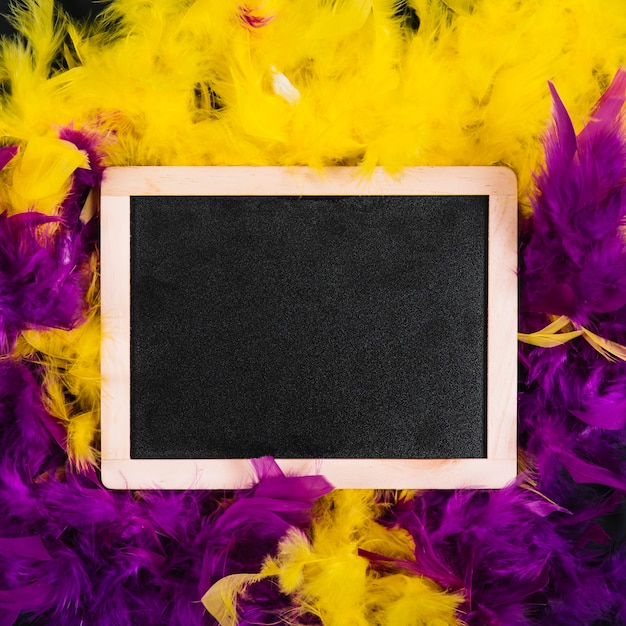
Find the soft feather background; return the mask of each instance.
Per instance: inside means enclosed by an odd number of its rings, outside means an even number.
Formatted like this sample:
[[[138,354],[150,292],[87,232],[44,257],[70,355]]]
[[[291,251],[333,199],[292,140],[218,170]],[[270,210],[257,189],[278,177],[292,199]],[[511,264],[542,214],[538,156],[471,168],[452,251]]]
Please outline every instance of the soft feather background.
[[[1,43],[0,49],[0,261],[0,617],[0,624],[173,624],[214,623],[199,601],[212,588],[207,604],[224,624],[298,624],[471,625],[572,624],[610,626],[626,623],[626,432],[626,366],[606,360],[581,339],[551,350],[524,346],[520,352],[520,481],[504,490],[412,493],[332,492],[323,478],[285,478],[269,459],[256,463],[260,484],[237,493],[116,493],[103,490],[97,476],[100,321],[97,276],[97,213],[87,196],[107,165],[189,164],[360,165],[364,176],[379,164],[395,176],[407,165],[510,165],[518,175],[522,226],[520,282],[522,330],[533,333],[561,314],[612,341],[626,343],[623,228],[625,214],[626,149],[621,111],[626,88],[623,73],[612,83],[610,111],[593,108],[626,58],[626,5],[620,0],[592,3],[581,0],[259,0],[119,0],[103,5],[74,4],[72,18],[49,0],[16,2],[4,30],[22,33]],[[556,131],[551,129],[550,79],[555,85]],[[255,574],[255,579],[230,579],[230,575]]]

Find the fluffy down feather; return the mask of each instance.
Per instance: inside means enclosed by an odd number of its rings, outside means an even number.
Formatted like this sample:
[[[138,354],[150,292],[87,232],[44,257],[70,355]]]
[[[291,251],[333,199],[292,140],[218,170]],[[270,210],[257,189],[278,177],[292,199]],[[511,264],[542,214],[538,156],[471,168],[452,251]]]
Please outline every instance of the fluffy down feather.
[[[0,480],[0,582],[0,605],[10,623],[21,611],[30,615],[31,619],[60,626],[81,624],[159,625],[201,623],[204,610],[200,603],[201,588],[226,573],[252,571],[266,554],[273,553],[288,529],[307,527],[312,502],[331,488],[322,477],[261,476],[255,487],[232,494],[213,494],[209,492],[151,492],[144,494],[106,491],[100,484],[95,474],[80,476],[56,470],[63,456],[44,422],[48,419],[37,397],[37,386],[26,366],[1,361],[0,394],[0,445],[11,445],[12,459],[3,459]],[[253,608],[257,614],[288,608],[289,600],[276,589],[268,586],[265,602]]]
[[[541,159],[539,136],[550,113],[546,78],[558,85],[575,119],[586,113],[624,58],[623,35],[626,24],[626,10],[619,0],[592,6],[583,0],[520,3],[515,0],[447,3],[431,0],[351,0],[331,2],[279,0],[253,3],[171,0],[116,0],[107,7],[101,20],[84,26],[58,21],[54,27],[50,1],[26,0],[14,21],[26,37],[26,43],[3,42],[3,69],[13,88],[0,116],[3,133],[28,140],[36,132],[46,134],[52,124],[76,123],[115,133],[117,140],[108,153],[109,164],[296,164],[361,163],[368,169],[379,164],[395,171],[414,164],[511,164],[521,182],[522,200],[530,185],[530,173]],[[274,71],[280,73],[301,96],[291,103],[273,89]],[[53,70],[49,58],[67,31],[62,64]]]
[[[29,327],[49,327],[72,328],[81,320],[84,309],[85,284],[88,279],[83,269],[86,259],[80,237],[70,237],[60,225],[59,219],[32,212],[16,214],[10,217],[5,213],[0,214],[0,349],[5,353],[12,351],[18,332]]]
[[[562,492],[551,494],[566,505],[574,502],[577,510],[569,511],[516,486],[493,492],[460,491],[451,493],[429,492],[411,501],[399,501],[390,513],[389,522],[410,531],[416,546],[414,563],[403,562],[408,570],[430,577],[448,589],[464,589],[466,599],[459,612],[466,624],[478,626],[585,623],[594,624],[598,620],[615,620],[608,623],[623,623],[625,606],[622,590],[625,579],[623,567],[624,554],[611,556],[615,548],[590,520],[596,518],[595,524],[607,524],[603,514],[617,509],[619,498],[606,506],[600,505],[590,490],[561,481]],[[564,491],[568,492],[569,500],[563,500]],[[589,518],[579,515],[582,508]]]
[[[276,556],[267,559],[259,573],[245,576],[229,576],[219,581],[205,594],[203,601],[222,626],[259,623],[251,621],[249,612],[256,600],[255,588],[260,581],[275,577],[281,592],[291,595],[295,607],[277,614],[277,619],[287,624],[302,624],[315,617],[326,626],[426,626],[436,624],[440,626],[456,625],[455,608],[461,599],[457,595],[446,593],[430,580],[389,566],[382,568],[372,567],[365,556],[371,550],[383,553],[389,563],[399,559],[412,559],[410,537],[399,528],[385,528],[375,520],[385,507],[373,503],[372,493],[365,491],[336,491],[316,504],[309,537],[300,530],[292,528],[280,543]]]

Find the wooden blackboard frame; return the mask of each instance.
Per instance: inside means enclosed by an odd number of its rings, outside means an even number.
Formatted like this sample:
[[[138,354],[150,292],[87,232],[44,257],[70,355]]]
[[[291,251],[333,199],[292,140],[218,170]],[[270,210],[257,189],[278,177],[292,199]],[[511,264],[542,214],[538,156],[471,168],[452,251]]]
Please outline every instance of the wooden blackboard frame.
[[[103,338],[101,364],[102,386],[101,430],[103,483],[111,489],[225,489],[245,487],[255,477],[248,459],[131,459],[130,368],[130,205],[132,196],[456,196],[483,195],[489,197],[488,255],[487,366],[487,456],[483,459],[277,459],[285,473],[322,473],[338,488],[420,489],[431,488],[501,488],[515,478],[517,467],[517,189],[515,174],[505,167],[411,167],[394,179],[379,168],[365,180],[357,168],[335,167],[318,172],[307,168],[257,167],[114,167],[107,170],[101,191],[101,277]]]

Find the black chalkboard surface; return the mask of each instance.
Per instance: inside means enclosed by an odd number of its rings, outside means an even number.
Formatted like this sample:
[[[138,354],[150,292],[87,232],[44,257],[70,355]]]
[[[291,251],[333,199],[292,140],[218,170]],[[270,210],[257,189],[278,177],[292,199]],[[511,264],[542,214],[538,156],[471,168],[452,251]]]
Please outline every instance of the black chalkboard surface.
[[[148,186],[143,194],[130,189],[124,199],[125,256],[128,328],[124,332],[128,423],[124,428],[124,454],[110,460],[163,467],[166,475],[187,462],[240,460],[269,455],[282,460],[321,460],[343,464],[339,475],[357,473],[364,460],[485,463],[489,460],[489,304],[498,295],[490,293],[490,232],[503,213],[493,214],[493,194],[488,186],[458,195],[408,193],[391,181],[384,193],[346,194],[320,183],[320,193],[267,193],[260,189],[238,195],[217,188],[214,193],[171,192]],[[181,168],[199,177],[206,168]],[[151,473],[156,486],[169,486]]]
[[[489,198],[469,196],[461,204],[451,197],[183,197],[134,197],[131,202],[131,458],[242,458],[269,455],[276,457],[475,458],[486,457],[486,241]],[[178,426],[182,414],[186,427]]]

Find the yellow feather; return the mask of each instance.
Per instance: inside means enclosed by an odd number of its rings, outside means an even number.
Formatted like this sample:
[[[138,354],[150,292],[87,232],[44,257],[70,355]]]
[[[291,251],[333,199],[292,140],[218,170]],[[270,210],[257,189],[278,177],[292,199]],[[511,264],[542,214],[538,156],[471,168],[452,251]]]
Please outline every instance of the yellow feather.
[[[298,529],[291,529],[280,543],[276,555],[268,557],[259,573],[228,576],[215,583],[203,597],[203,604],[222,626],[235,626],[237,596],[245,593],[247,586],[253,582],[271,577],[277,578],[281,591],[292,596],[297,608],[282,617],[285,624],[299,624],[298,615],[309,614],[317,616],[325,626],[457,626],[455,611],[461,599],[458,595],[445,592],[429,579],[396,571],[390,563],[381,571],[371,567],[368,560],[359,554],[359,549],[373,551],[383,556],[413,560],[413,547],[411,538],[405,530],[384,527],[375,520],[384,510],[385,504],[376,504],[370,491],[343,490],[333,492],[319,501],[315,506],[310,538]]]
[[[385,528],[376,521],[376,516],[381,514],[386,506],[375,503],[369,491],[342,490],[333,492],[318,502],[315,508],[310,540],[301,531],[293,530],[282,540],[276,557],[267,560],[261,572],[262,576],[277,576],[282,592],[294,595],[301,612],[317,615],[326,626],[394,625],[398,626],[442,624],[457,624],[455,609],[461,599],[457,595],[446,593],[430,580],[394,571],[388,566],[383,573],[371,568],[368,560],[357,553],[362,549],[389,557],[413,560],[413,546],[411,538],[405,530]]]
[[[67,443],[70,461],[79,469],[85,469],[96,464],[99,454],[95,448],[94,441],[94,435],[99,429],[99,411],[93,410],[88,412],[72,415],[67,424]]]
[[[286,594],[294,594],[300,589],[304,581],[305,567],[320,560],[313,554],[312,547],[307,536],[297,529],[292,529],[281,543],[278,556],[274,559],[268,559],[262,570],[264,574],[278,576],[281,590]]]
[[[393,574],[377,578],[373,580],[369,596],[375,603],[375,610],[381,613],[379,623],[383,626],[447,626],[458,623],[453,616],[459,601],[458,596],[439,592],[436,585],[428,579],[402,574]]]
[[[28,143],[16,160],[10,195],[12,209],[18,211],[33,208],[45,212],[50,212],[64,199],[69,189],[73,172],[78,168],[89,167],[87,155],[69,142],[51,137],[34,137]]]
[[[247,587],[251,584],[260,580],[264,576],[257,574],[234,574],[225,577],[216,582],[204,595],[201,600],[207,610],[218,622],[222,626],[236,626],[238,621],[236,607],[238,596],[244,594]]]
[[[549,348],[560,346],[575,338],[583,336],[588,343],[597,351],[610,361],[613,361],[617,359],[626,360],[626,348],[620,344],[603,338],[595,334],[583,327],[579,327],[575,330],[562,333],[558,332],[570,326],[575,326],[569,318],[565,316],[561,316],[542,329],[531,334],[522,333],[518,333],[518,339],[522,342],[540,347]]]
[[[582,327],[581,333],[592,347],[610,361],[615,361],[618,359],[626,361],[626,347],[610,340],[605,339]]]
[[[65,80],[61,72],[52,70],[52,62],[62,44],[65,32],[64,19],[55,17],[54,0],[26,0],[13,4],[10,20],[19,31],[24,34],[24,39],[0,37],[0,80],[9,86],[9,97],[0,97],[0,135],[11,136],[23,141],[42,135],[53,136],[57,125],[70,123],[72,114],[65,104],[64,84]]]
[[[579,336],[583,335],[583,330],[570,331],[572,332],[555,334],[551,334],[539,332],[528,334],[518,333],[518,339],[523,342],[532,345],[540,347],[549,348],[560,346]]]
[[[37,0],[32,2],[13,2],[11,7],[12,11],[7,16],[8,21],[21,32],[27,42],[26,48],[31,59],[33,72],[38,76],[47,77],[49,68],[55,57],[62,39],[62,17],[55,17],[54,0]]]

